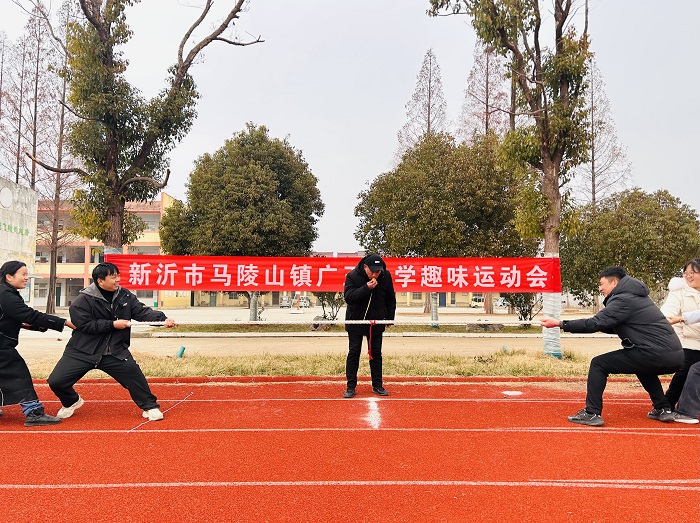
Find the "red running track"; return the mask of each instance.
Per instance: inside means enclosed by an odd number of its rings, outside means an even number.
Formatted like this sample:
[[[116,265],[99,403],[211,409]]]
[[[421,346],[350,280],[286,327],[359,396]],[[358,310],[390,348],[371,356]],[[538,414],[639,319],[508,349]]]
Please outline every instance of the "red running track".
[[[145,422],[125,391],[113,382],[82,382],[76,387],[87,403],[73,417],[54,427],[25,428],[18,406],[5,408],[0,421],[3,455],[0,464],[0,522],[152,522],[156,521],[207,522],[404,522],[520,521],[525,522],[696,522],[700,520],[700,430],[697,425],[665,424],[645,418],[650,403],[641,388],[605,397],[604,428],[591,428],[570,424],[565,417],[582,407],[585,384],[573,384],[574,392],[559,390],[551,383],[453,381],[446,383],[387,382],[390,398],[371,396],[369,384],[361,381],[356,399],[342,399],[342,381],[282,380],[268,382],[152,383],[166,417],[162,422]],[[43,382],[36,387],[50,414],[60,407]]]

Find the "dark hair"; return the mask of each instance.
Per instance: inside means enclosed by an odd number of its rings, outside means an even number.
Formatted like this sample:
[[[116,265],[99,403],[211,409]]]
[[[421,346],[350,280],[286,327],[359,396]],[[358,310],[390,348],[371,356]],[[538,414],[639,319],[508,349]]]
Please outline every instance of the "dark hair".
[[[2,282],[6,282],[6,275],[14,275],[18,270],[27,265],[24,262],[16,260],[12,260],[4,263],[0,268],[0,277]]]
[[[694,258],[686,263],[683,267],[683,272],[685,272],[689,266],[691,267],[693,271],[698,272],[700,272],[700,258]]]
[[[95,266],[92,272],[92,276],[93,282],[97,283],[98,279],[106,279],[106,277],[110,275],[119,274],[119,270],[117,266],[111,263],[107,262],[102,262]]]
[[[615,267],[610,267],[602,271],[599,276],[601,278],[611,278],[615,279],[620,280],[627,275],[626,271],[622,267],[614,266]]]

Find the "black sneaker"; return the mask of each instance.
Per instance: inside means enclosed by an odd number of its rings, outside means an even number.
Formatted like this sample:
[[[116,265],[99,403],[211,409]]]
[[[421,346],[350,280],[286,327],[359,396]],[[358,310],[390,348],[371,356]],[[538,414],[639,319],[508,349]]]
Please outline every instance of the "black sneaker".
[[[675,417],[673,411],[670,409],[657,409],[655,408],[647,414],[647,417],[651,419],[660,421],[665,422],[671,422],[675,421]]]
[[[28,427],[37,426],[41,426],[52,425],[60,423],[61,419],[56,417],[45,414],[39,414],[29,413],[26,418],[25,424],[24,425]]]
[[[347,388],[343,395],[344,398],[353,398],[356,394],[356,392],[354,388]]]
[[[388,391],[381,386],[377,387],[373,387],[372,389],[372,392],[378,395],[383,396],[387,396],[389,395]]]
[[[587,412],[585,408],[574,415],[568,416],[568,420],[571,422],[584,425],[593,426],[601,426],[605,423],[600,415]]]

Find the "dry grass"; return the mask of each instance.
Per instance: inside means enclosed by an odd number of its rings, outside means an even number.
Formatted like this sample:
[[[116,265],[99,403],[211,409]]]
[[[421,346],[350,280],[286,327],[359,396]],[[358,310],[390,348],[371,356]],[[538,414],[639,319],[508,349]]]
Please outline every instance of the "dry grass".
[[[275,323],[253,324],[203,324],[181,325],[171,329],[170,332],[177,333],[199,332],[214,333],[234,333],[287,332],[309,332],[312,321],[307,324],[283,324]],[[473,322],[459,325],[443,325],[435,328],[430,325],[396,325],[392,326],[392,332],[409,332],[458,333],[467,332],[467,326],[479,323]],[[542,328],[529,325],[517,326],[509,325],[502,328],[498,333],[541,334]],[[344,324],[323,325],[323,330],[329,332],[344,332]]]
[[[481,376],[513,376],[586,377],[590,360],[586,357],[565,351],[562,360],[541,353],[533,354],[522,350],[498,352],[486,355],[474,356],[434,355],[388,355],[384,357],[383,371],[385,376],[448,377]],[[134,356],[147,377],[230,376],[345,376],[345,354],[319,354],[287,355],[265,354],[257,356],[234,356],[220,357],[208,356],[160,357],[136,352]],[[29,362],[34,378],[45,379],[54,367],[56,361],[40,359]],[[370,375],[367,359],[361,359],[360,375]],[[107,377],[103,372],[95,370],[85,376],[91,378]]]

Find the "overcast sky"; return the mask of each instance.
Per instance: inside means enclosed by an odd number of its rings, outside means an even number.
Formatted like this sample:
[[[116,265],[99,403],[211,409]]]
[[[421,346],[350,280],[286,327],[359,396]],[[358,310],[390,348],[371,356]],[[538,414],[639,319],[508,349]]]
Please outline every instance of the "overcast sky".
[[[406,121],[405,106],[415,89],[416,78],[427,50],[432,47],[441,69],[443,87],[450,117],[456,119],[460,112],[476,39],[467,17],[428,18],[428,0],[285,1],[252,0],[236,25],[242,41],[259,36],[266,42],[246,47],[234,47],[219,42],[208,47],[202,60],[191,71],[199,88],[198,118],[192,130],[171,154],[171,181],[165,192],[184,200],[192,162],[205,152],[213,152],[249,122],[267,126],[272,137],[285,138],[301,152],[317,178],[326,210],[318,225],[319,237],[313,248],[319,251],[353,251],[361,248],[353,236],[358,223],[353,211],[359,194],[376,176],[392,168],[397,132]],[[634,185],[648,191],[666,189],[696,210],[700,210],[700,190],[696,189],[700,173],[696,152],[700,143],[700,100],[697,37],[700,26],[700,0],[590,0],[590,36],[598,64],[603,74],[619,137],[632,163]],[[148,97],[163,87],[166,68],[174,62],[180,37],[198,14],[195,0],[147,0],[127,10],[127,19],[135,34],[125,52],[130,61],[128,79]],[[0,26],[12,39],[18,37],[23,23],[22,12],[9,0],[0,0],[2,19]],[[221,10],[228,2],[220,0],[214,4]]]

